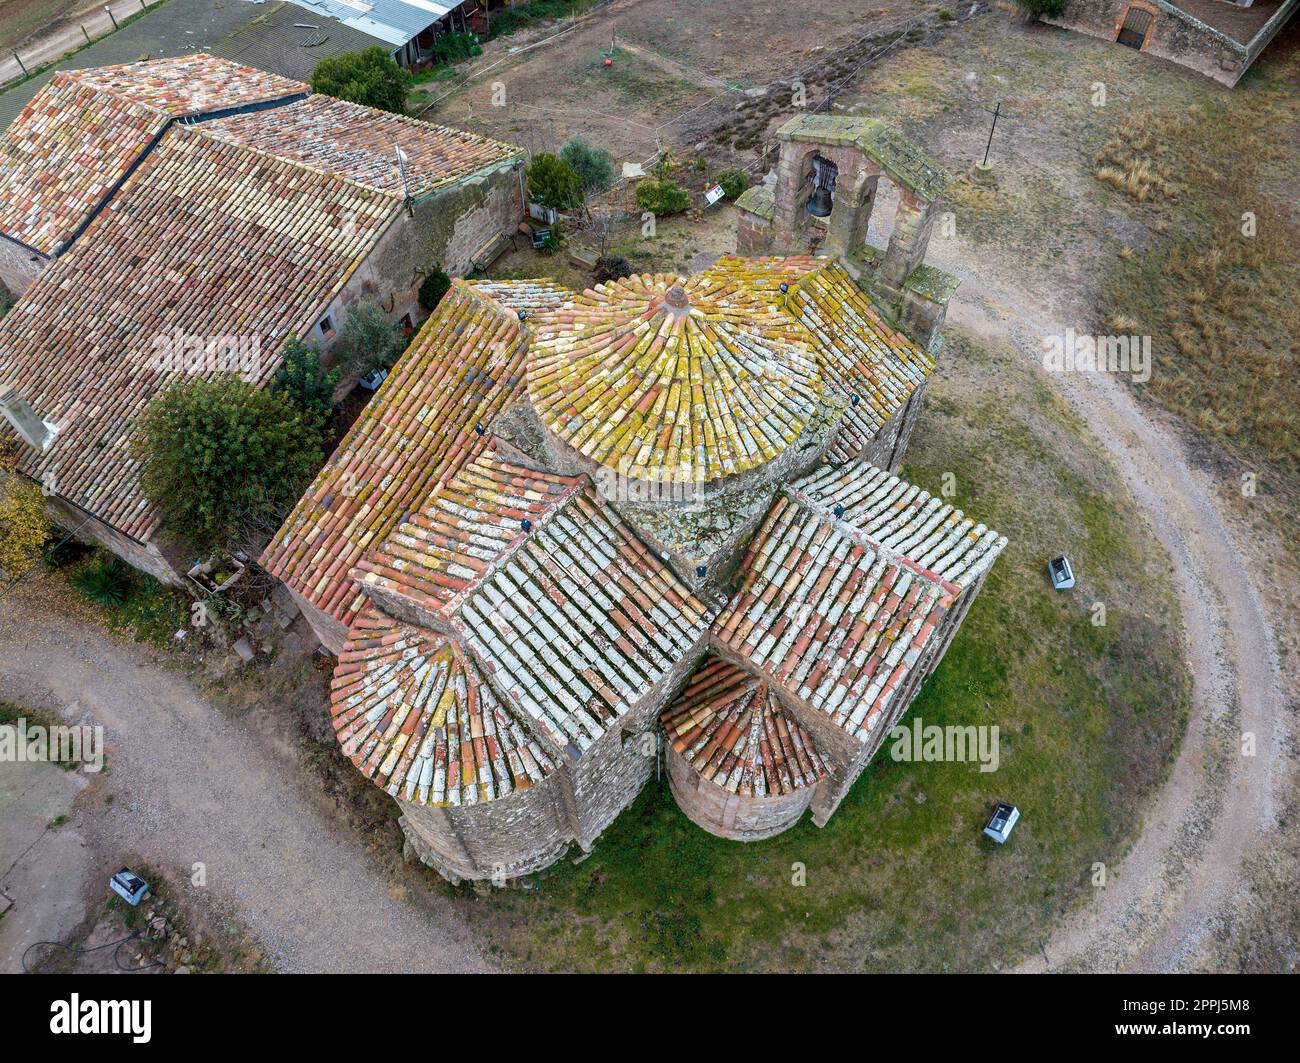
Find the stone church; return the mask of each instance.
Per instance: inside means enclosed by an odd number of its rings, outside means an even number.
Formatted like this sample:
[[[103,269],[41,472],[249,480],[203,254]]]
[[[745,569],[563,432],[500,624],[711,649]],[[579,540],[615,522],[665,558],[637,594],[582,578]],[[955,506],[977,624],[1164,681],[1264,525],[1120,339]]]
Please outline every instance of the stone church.
[[[577,293],[545,281],[458,281],[262,556],[263,565],[287,584],[338,663],[332,683],[332,721],[345,755],[398,802],[410,850],[449,879],[510,879],[548,866],[575,845],[586,851],[659,769],[686,815],[716,836],[742,840],[771,837],[803,817],[824,825],[946,650],[1006,538],[897,475],[935,359],[950,281],[923,262],[943,172],[893,133],[857,119],[802,117],[784,127],[776,182],[748,192],[741,203],[740,250],[692,276],[636,275]],[[902,189],[893,238],[883,252],[865,245],[866,223],[882,173]]]

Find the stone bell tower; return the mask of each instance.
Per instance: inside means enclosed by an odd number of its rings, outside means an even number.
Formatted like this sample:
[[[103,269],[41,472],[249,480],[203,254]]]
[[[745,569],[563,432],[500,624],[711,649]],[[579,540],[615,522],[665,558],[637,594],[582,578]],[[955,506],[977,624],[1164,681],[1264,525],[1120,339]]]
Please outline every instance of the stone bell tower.
[[[800,114],[779,128],[780,152],[774,180],[749,189],[738,199],[737,253],[748,256],[804,252],[818,244],[820,253],[840,259],[883,311],[929,351],[937,349],[948,302],[959,281],[924,262],[939,200],[950,180],[949,175],[916,146],[879,120],[852,116]],[[867,244],[868,226],[882,175],[898,186],[899,200],[887,247],[882,250]]]

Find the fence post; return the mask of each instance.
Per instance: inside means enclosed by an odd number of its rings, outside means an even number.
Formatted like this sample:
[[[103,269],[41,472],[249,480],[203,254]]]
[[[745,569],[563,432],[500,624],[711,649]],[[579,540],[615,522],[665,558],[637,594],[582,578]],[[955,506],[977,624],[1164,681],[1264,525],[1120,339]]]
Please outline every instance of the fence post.
[[[119,27],[111,10],[108,5],[105,5],[104,11],[109,14],[110,20],[111,20],[115,31],[120,28]]]
[[[83,23],[80,27],[82,30],[86,40],[88,44],[92,41]]]

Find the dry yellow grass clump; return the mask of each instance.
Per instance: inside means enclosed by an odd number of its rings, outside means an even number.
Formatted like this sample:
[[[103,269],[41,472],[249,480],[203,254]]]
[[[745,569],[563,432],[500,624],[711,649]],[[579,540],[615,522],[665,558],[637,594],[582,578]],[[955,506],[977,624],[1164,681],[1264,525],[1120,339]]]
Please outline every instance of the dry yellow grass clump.
[[[1135,113],[1122,118],[1109,138],[1094,158],[1096,178],[1140,202],[1156,199],[1175,199],[1180,189],[1169,178],[1162,159],[1166,146],[1153,131],[1152,115]],[[1178,129],[1166,129],[1161,131],[1176,136]]]

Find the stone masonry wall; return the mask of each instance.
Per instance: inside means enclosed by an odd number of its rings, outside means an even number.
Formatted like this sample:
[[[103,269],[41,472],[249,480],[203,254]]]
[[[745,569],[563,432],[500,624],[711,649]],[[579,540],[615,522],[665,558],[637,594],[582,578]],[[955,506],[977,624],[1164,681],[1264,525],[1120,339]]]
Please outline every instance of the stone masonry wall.
[[[37,252],[18,243],[0,234],[0,283],[14,299],[23,294],[48,264],[50,260]]]
[[[522,214],[518,170],[512,165],[506,165],[416,203],[413,214],[402,208],[360,267],[320,317],[331,317],[336,333],[350,310],[363,302],[373,299],[393,321],[408,315],[412,324],[424,315],[417,302],[420,284],[435,265],[442,265],[452,277],[472,271],[474,253],[498,234],[512,234]],[[316,328],[307,337],[328,350],[333,343]]]
[[[510,879],[544,868],[560,856],[573,840],[573,829],[561,811],[558,772],[532,787],[484,804],[440,807],[417,804],[398,798],[404,832],[422,861],[450,879]]]
[[[1237,42],[1161,0],[1070,0],[1061,17],[1043,19],[1048,23],[1111,41],[1115,40],[1130,8],[1143,8],[1153,13],[1154,19],[1141,50],[1190,68],[1229,86],[1234,85],[1248,65],[1248,50],[1244,44]]]
[[[139,541],[125,535],[59,496],[51,496],[46,498],[46,507],[51,520],[67,531],[75,531],[75,538],[79,541],[102,546],[134,567],[151,575],[167,585],[185,586],[184,573],[177,570],[163,555],[153,543]]]
[[[703,829],[716,836],[731,840],[749,841],[771,837],[795,825],[812,800],[816,787],[801,788],[789,794],[763,797],[748,797],[734,794],[699,775],[671,745],[664,744],[670,788],[678,805],[686,816]]]

